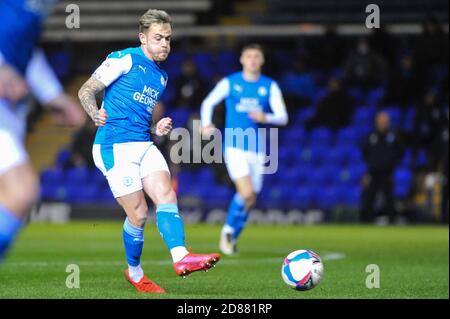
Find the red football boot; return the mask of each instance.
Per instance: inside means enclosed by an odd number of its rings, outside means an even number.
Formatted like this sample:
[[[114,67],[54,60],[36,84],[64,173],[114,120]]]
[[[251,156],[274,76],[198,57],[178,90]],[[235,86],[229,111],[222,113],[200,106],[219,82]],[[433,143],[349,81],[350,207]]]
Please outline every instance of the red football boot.
[[[144,275],[140,280],[141,281],[137,282],[133,281],[129,275],[128,268],[125,272],[125,276],[128,281],[135,287],[138,292],[147,293],[165,293],[165,290],[150,280]]]
[[[174,264],[174,268],[177,275],[185,277],[186,276],[193,272],[202,270],[206,271],[212,267],[215,267],[215,264],[219,261],[221,256],[217,253],[207,254],[194,254],[189,252],[184,258]]]

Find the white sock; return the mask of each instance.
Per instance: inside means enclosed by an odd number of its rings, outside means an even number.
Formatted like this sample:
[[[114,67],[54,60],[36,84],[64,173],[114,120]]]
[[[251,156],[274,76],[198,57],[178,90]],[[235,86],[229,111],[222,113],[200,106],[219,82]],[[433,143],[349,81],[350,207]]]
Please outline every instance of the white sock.
[[[189,253],[185,246],[179,246],[172,248],[170,251],[174,264],[182,259]]]
[[[129,275],[131,279],[135,282],[139,282],[142,278],[144,275],[143,269],[142,268],[140,264],[138,266],[134,266],[128,265]]]
[[[224,236],[228,234],[231,234],[231,236],[234,232],[234,228],[227,224],[225,224],[222,229],[221,232],[222,236]]]

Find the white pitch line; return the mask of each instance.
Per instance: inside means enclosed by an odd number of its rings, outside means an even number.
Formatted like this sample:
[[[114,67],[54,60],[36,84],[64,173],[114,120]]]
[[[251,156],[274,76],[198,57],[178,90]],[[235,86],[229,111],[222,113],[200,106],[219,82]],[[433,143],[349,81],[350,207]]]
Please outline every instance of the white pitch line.
[[[40,261],[6,262],[0,266],[0,273],[2,268],[23,267],[64,267],[70,264],[75,264],[79,266],[122,266],[126,264],[126,260],[122,261],[115,260],[113,261],[80,261],[54,262]],[[222,259],[221,263],[230,264],[238,264],[260,262],[275,263],[282,262],[284,258],[250,258],[240,259],[236,256]],[[329,252],[321,255],[322,261],[327,261],[343,259],[347,256],[344,254],[337,252]],[[157,261],[153,260],[142,260],[141,265],[156,265],[160,266],[171,265],[173,261],[167,260],[161,260]]]

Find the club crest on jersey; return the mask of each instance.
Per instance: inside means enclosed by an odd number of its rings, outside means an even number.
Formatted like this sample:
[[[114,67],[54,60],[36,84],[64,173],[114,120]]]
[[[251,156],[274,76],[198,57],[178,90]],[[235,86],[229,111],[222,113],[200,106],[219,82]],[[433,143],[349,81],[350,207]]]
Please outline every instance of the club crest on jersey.
[[[164,76],[161,75],[160,81],[162,86],[166,86],[166,81],[164,77]]]
[[[266,88],[262,86],[258,88],[258,95],[262,96],[266,96],[267,94],[268,93]]]
[[[244,90],[243,89],[240,85],[236,84],[233,86],[233,88],[234,90],[240,93]]]
[[[124,186],[129,187],[133,184],[133,179],[129,176],[127,176],[123,178],[123,182],[122,180]]]

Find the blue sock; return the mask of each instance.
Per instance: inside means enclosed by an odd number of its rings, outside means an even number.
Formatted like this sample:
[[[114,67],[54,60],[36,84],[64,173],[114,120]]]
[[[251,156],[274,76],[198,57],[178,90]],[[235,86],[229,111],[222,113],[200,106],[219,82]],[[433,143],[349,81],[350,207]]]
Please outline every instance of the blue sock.
[[[135,267],[140,264],[140,259],[142,252],[144,241],[144,228],[133,226],[129,221],[127,217],[123,226],[123,238],[125,249],[127,261],[129,265]]]
[[[232,238],[236,241],[245,226],[248,219],[249,214],[244,209],[237,212],[236,219],[234,229],[234,233],[233,231]]]
[[[233,198],[229,206],[228,213],[227,212],[226,224],[227,226],[233,229],[233,234],[235,233],[237,228],[239,227],[238,224],[240,224],[240,219],[241,211],[243,211],[245,207],[245,201],[240,197],[238,193],[236,193]]]
[[[161,236],[170,250],[175,247],[181,246],[185,248],[185,237],[183,220],[179,214],[177,204],[161,204],[157,206],[156,215],[156,224]]]
[[[4,207],[0,206],[0,260],[2,259],[6,252],[8,248],[14,240],[15,236],[22,227],[22,220]]]

